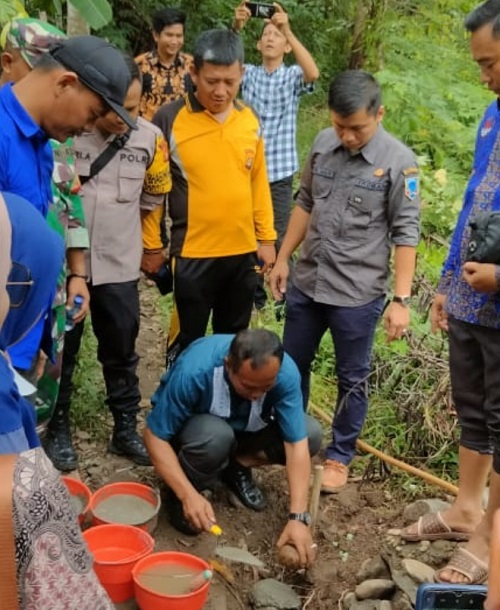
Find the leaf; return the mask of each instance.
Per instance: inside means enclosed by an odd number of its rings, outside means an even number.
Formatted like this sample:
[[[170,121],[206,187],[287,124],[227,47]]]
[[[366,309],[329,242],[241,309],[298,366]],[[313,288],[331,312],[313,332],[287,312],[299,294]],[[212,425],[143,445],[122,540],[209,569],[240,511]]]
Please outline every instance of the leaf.
[[[236,547],[226,546],[218,546],[215,550],[215,554],[220,557],[229,561],[241,563],[258,567],[265,567],[265,565],[262,561],[252,554],[245,550]]]
[[[111,21],[112,17],[112,8],[108,0],[71,0],[70,4],[74,6],[93,29],[97,29],[101,28]]]

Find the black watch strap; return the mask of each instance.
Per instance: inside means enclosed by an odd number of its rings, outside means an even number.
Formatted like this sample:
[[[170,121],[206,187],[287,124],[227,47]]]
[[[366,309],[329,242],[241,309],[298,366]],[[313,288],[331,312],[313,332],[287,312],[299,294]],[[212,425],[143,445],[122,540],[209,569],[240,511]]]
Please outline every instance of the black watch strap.
[[[295,520],[300,522],[308,526],[311,524],[311,516],[309,512],[304,512],[298,513],[290,512],[288,515],[288,520]]]

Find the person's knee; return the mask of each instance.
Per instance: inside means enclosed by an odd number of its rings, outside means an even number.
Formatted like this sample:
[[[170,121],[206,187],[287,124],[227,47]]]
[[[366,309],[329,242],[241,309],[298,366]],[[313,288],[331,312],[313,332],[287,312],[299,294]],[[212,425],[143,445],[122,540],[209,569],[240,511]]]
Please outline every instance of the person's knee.
[[[320,423],[316,419],[306,414],[306,425],[308,442],[309,452],[311,457],[317,454],[321,447],[323,435],[323,430]]]
[[[180,440],[181,446],[180,450],[185,460],[189,462],[196,468],[206,472],[218,469],[227,459],[235,445],[234,430],[223,420],[213,415],[200,415],[192,418],[183,431]]]

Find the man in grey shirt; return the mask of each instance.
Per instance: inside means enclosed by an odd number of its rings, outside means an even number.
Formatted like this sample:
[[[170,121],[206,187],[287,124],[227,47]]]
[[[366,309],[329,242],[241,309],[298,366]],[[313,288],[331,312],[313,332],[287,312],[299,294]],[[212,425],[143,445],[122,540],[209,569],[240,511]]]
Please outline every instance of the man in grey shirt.
[[[409,301],[419,234],[419,178],[414,153],[385,131],[381,125],[384,112],[379,84],[369,73],[354,70],[341,73],[330,84],[328,101],[333,128],[323,130],[316,138],[303,171],[298,198],[274,268],[269,277],[274,299],[282,300],[286,291],[287,309],[283,343],[286,350],[296,362],[301,373],[304,409],[308,404],[310,368],[322,336],[329,328],[334,343],[338,393],[336,410],[332,425],[333,439],[326,449],[322,488],[324,493],[335,493],[347,484],[348,466],[354,455],[356,442],[367,414],[367,384],[375,328],[385,304],[390,272],[391,249],[394,245],[394,280],[393,295],[384,315],[384,324],[388,342],[401,338],[410,323]],[[288,258],[302,244],[292,284],[286,289],[289,273]]]

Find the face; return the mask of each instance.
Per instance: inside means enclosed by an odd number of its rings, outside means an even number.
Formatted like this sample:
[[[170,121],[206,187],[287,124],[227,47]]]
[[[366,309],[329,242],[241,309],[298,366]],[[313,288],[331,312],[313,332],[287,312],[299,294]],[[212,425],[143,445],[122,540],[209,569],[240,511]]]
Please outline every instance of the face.
[[[237,394],[243,398],[251,401],[259,399],[274,386],[280,367],[280,363],[279,359],[275,357],[271,357],[266,363],[256,369],[252,368],[250,360],[244,360],[237,372],[232,371],[230,364],[226,361],[226,368],[230,382]]]
[[[22,56],[17,50],[13,49],[10,51],[6,51],[1,54],[1,59],[2,73],[0,79],[0,86],[8,82],[12,82],[16,83],[29,73],[31,69]]]
[[[177,54],[182,49],[184,42],[184,28],[182,24],[172,24],[174,25],[165,26],[160,34],[153,32],[153,36],[157,49],[158,54],[161,59],[173,60]]]
[[[196,87],[196,96],[198,100],[207,110],[213,114],[222,113],[228,109],[236,97],[238,93],[243,74],[243,67],[238,61],[229,66],[216,65],[205,62],[202,67],[198,70],[193,66],[191,72],[192,79]]]
[[[265,59],[282,59],[284,55],[291,50],[286,38],[272,23],[268,23],[265,28],[260,39],[257,44],[257,48]]]
[[[379,124],[383,117],[384,111],[382,105],[376,114],[370,114],[364,109],[358,111],[346,117],[344,117],[331,110],[331,116],[332,124],[336,132],[344,147],[351,151],[355,151],[360,149],[369,142],[376,132]]]
[[[124,133],[128,130],[128,126],[114,111],[110,111],[96,121],[95,126],[102,132],[110,134],[119,134]],[[134,80],[130,86],[125,101],[123,105],[133,119],[136,119],[139,113],[139,108],[141,99],[142,87],[140,81]]]
[[[65,141],[69,138],[80,134],[86,131],[92,131],[97,120],[107,112],[107,107],[98,95],[80,83],[77,76],[70,72],[60,72],[54,76],[54,102],[50,110],[41,120],[41,127],[51,137],[61,142]]]
[[[470,43],[471,53],[474,60],[479,66],[481,73],[481,82],[487,85],[489,89],[500,96],[500,39],[495,39],[492,34],[492,24],[487,24],[471,34]]]

